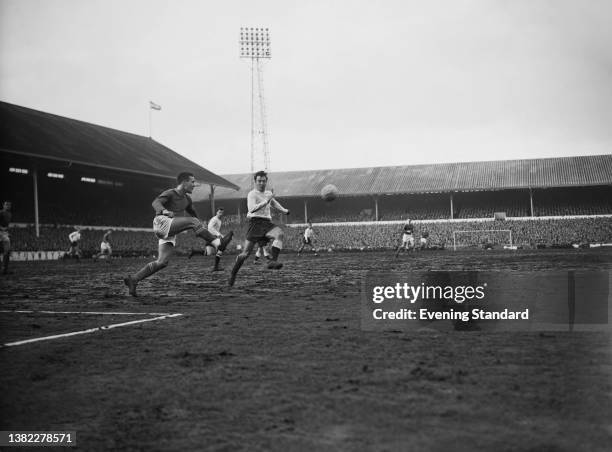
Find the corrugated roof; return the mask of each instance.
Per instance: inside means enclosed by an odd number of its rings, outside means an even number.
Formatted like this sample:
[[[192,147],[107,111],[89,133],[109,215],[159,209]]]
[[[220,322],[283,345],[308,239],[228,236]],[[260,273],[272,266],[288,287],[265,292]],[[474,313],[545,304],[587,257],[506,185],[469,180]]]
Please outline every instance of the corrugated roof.
[[[200,182],[235,189],[239,188],[231,182],[200,166],[163,145],[150,138],[43,112],[0,101],[0,152],[31,156],[40,158],[72,162],[90,166],[155,176],[173,178],[182,171],[191,171]]]
[[[438,164],[327,170],[320,170],[271,173],[271,184],[278,197],[301,197],[318,196],[322,187],[327,184],[333,184],[337,186],[341,195],[364,195],[489,190],[604,185],[612,185],[612,154],[604,155],[554,158]],[[216,199],[232,199],[245,197],[251,187],[251,174],[224,175],[224,177],[242,188],[236,193],[220,188],[215,193]],[[196,200],[206,199],[208,191],[203,187],[195,195]]]

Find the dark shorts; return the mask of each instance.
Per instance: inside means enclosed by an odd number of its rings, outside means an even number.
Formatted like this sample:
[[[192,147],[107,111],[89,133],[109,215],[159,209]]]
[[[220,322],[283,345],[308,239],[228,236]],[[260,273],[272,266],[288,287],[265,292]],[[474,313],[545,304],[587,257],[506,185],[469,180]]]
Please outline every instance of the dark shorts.
[[[305,237],[302,238],[303,244],[305,244],[312,245],[312,241],[311,238],[306,239]]]
[[[265,235],[276,227],[269,219],[261,218],[249,218],[249,223],[246,235],[246,239],[251,242],[256,242],[260,244],[264,242],[267,243],[270,239]]]

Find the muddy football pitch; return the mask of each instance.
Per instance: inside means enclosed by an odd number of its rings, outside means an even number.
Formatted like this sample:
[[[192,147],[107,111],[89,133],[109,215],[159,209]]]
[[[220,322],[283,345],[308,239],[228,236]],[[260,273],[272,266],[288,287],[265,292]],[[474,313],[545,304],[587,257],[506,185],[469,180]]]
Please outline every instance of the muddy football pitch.
[[[552,270],[600,271],[612,269],[612,250],[433,251],[395,257],[392,252],[330,253],[280,256],[285,268],[273,272],[251,258],[244,266],[233,289],[226,286],[233,255],[221,259],[227,270],[211,274],[212,258],[174,258],[169,267],[138,285],[138,298],[128,297],[121,277],[144,266],[148,259],[117,259],[111,262],[73,261],[13,263],[12,274],[0,278],[0,357],[2,394],[0,431],[75,431],[79,450],[266,451],[270,450],[391,451],[609,451],[612,443],[612,354],[610,334],[605,331],[501,332],[429,327],[411,331],[367,331],[362,328],[360,306],[365,272],[372,271],[393,273],[420,270],[488,270],[525,273]]]

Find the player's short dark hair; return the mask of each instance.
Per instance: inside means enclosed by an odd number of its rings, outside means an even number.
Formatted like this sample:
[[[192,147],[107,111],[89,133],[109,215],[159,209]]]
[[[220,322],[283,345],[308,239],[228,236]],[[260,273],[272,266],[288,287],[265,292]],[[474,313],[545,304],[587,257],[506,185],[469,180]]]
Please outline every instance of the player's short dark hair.
[[[190,177],[195,177],[193,173],[187,172],[181,172],[177,177],[177,182],[180,184],[185,181],[189,180]]]
[[[218,207],[217,206],[216,211],[224,211],[224,207]]]
[[[262,170],[257,172],[254,175],[254,180],[261,176],[262,177],[266,177],[264,178],[268,179],[268,176],[266,172]]]

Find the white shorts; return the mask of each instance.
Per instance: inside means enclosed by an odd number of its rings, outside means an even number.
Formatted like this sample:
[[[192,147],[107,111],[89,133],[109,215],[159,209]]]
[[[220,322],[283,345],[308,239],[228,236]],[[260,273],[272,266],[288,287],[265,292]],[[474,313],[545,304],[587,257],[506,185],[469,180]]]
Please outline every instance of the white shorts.
[[[0,243],[9,243],[10,245],[10,237],[8,231],[9,230],[0,230]]]
[[[112,253],[112,249],[109,243],[105,242],[101,242],[100,247],[101,253],[103,253],[108,252],[109,254]]]
[[[412,234],[408,234],[404,233],[402,237],[402,244],[404,245],[408,245],[413,246],[414,244],[414,238]]]
[[[427,245],[427,239],[423,237],[420,240],[420,244],[423,246]]]
[[[158,244],[170,243],[176,246],[176,236],[168,236],[171,226],[173,220],[174,219],[164,215],[159,215],[154,218],[153,223],[153,230],[155,234],[158,238]]]

